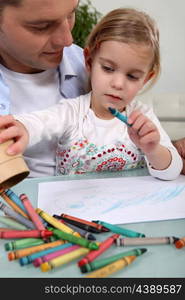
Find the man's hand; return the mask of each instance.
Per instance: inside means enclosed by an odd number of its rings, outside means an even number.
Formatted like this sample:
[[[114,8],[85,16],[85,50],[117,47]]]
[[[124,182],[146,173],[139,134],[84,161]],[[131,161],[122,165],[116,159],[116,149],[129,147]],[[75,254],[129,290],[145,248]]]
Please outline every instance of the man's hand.
[[[183,162],[183,168],[181,174],[184,174],[185,176],[185,138],[180,139],[175,141],[172,141],[173,144],[176,148],[182,158]]]

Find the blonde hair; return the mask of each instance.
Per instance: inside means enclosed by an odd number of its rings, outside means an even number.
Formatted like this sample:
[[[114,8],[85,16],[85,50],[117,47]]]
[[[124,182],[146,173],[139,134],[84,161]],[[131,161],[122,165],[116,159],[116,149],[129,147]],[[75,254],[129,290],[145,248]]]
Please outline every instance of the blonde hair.
[[[118,41],[123,42],[129,44],[141,44],[146,45],[151,47],[151,54],[153,58],[150,70],[149,71],[155,73],[150,83],[150,87],[154,84],[158,77],[160,73],[161,66],[160,65],[160,60],[159,37],[159,32],[155,22],[151,17],[144,12],[139,11],[135,9],[129,8],[121,8],[113,10],[103,17],[100,21],[94,28],[90,34],[87,39],[86,46],[89,50],[90,56],[93,58],[97,50],[102,42],[110,40]]]

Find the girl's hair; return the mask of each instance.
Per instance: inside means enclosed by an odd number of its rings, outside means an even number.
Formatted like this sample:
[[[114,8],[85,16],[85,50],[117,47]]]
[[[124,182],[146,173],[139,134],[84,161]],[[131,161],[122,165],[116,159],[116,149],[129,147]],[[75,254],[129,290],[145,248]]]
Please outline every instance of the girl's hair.
[[[119,8],[121,9],[116,9],[110,12],[102,18],[98,24],[94,28],[88,37],[86,45],[89,49],[90,55],[92,58],[99,47],[102,42],[112,40],[122,42],[129,44],[141,44],[146,45],[151,47],[151,51],[153,58],[150,71],[154,71],[154,75],[149,85],[152,86],[159,76],[161,67],[160,64],[159,34],[159,32],[155,22],[151,17],[144,12],[139,11],[135,9],[129,8]]]

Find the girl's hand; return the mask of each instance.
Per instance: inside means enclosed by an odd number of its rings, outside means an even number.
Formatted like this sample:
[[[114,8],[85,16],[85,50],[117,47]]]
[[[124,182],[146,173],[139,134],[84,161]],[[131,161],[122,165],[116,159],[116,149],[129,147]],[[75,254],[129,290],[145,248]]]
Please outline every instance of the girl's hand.
[[[153,122],[139,111],[138,110],[133,112],[130,114],[128,121],[132,126],[128,128],[128,133],[131,139],[136,146],[146,155],[155,151],[159,144],[160,139],[160,135],[158,129]]]
[[[29,139],[29,135],[26,129],[23,124],[18,121],[16,121],[12,115],[7,115],[3,116],[0,116],[0,144],[5,142],[9,140],[13,140],[15,142],[7,148],[7,154],[12,155],[23,153],[26,148],[28,144]]]

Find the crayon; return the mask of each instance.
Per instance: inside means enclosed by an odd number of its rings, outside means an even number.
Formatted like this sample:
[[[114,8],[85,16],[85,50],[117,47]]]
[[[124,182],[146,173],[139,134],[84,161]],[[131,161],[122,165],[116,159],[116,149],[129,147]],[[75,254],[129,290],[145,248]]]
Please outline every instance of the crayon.
[[[25,211],[21,210],[23,209],[21,208],[10,198],[9,197],[5,192],[6,191],[2,191],[0,195],[4,200],[5,202],[9,204],[9,206],[13,208],[13,210],[20,214],[24,217],[28,219],[29,219],[29,218]]]
[[[54,268],[56,268],[64,264],[66,264],[74,260],[83,255],[85,255],[91,250],[86,248],[80,247],[80,248],[69,253],[58,257],[51,260],[40,265],[40,267],[43,272],[46,272]]]
[[[175,247],[179,249],[185,247],[185,237],[181,238],[176,241],[175,242]]]
[[[44,240],[43,239],[35,238],[25,238],[21,239],[13,241],[6,243],[5,243],[4,247],[6,251],[10,251],[14,250],[19,249],[30,247],[37,246],[35,245],[40,245],[44,243]]]
[[[98,244],[94,242],[88,240],[80,237],[80,238],[71,234],[64,232],[58,229],[51,228],[49,227],[48,229],[54,232],[52,233],[59,238],[60,238],[69,242],[79,245],[83,247],[86,247],[92,250],[95,250],[99,248]]]
[[[138,249],[133,249],[128,251],[122,252],[112,256],[97,260],[94,260],[94,261],[80,267],[82,273],[84,273],[96,270],[105,266],[123,257],[128,256],[137,256],[141,255],[147,251],[147,249],[145,248],[136,248]]]
[[[10,231],[0,232],[0,239],[23,238],[46,238],[51,236],[52,234],[53,236],[53,232],[48,230],[38,231],[40,230],[12,230],[14,231]]]
[[[85,278],[102,278],[107,277],[113,273],[114,273],[124,268],[133,262],[136,258],[136,256],[125,256],[103,267],[96,270],[85,276]]]
[[[102,225],[107,228],[111,231],[118,234],[129,237],[145,237],[145,234],[133,231],[133,230],[126,229],[118,226],[116,225],[111,224],[103,221],[101,221],[97,220],[99,221],[95,221],[93,222],[97,222],[97,223]]]
[[[149,237],[131,238],[121,238],[119,237],[115,242],[117,246],[130,246],[145,245],[149,245],[166,244],[174,244],[175,241],[179,239],[175,237]]]
[[[6,189],[5,192],[8,197],[22,209],[20,210],[23,210],[27,215],[27,212],[23,204],[20,199],[13,190],[9,189]]]
[[[36,212],[29,199],[26,194],[21,194],[19,197],[25,208],[26,209],[29,216],[32,221],[37,229],[40,230],[45,230],[45,228],[39,216]]]
[[[56,246],[52,246],[45,249],[39,251],[38,249],[38,251],[26,256],[20,258],[19,261],[20,265],[23,266],[31,263],[35,260],[43,256],[48,254],[59,250],[64,249],[73,245],[72,243],[64,243]]]
[[[128,123],[128,118],[122,114],[117,110],[114,108],[108,107],[110,108],[108,108],[111,113],[117,118],[123,122],[128,126],[130,127],[133,125]]]
[[[45,250],[43,249],[48,249],[59,245],[64,244],[64,241],[60,240],[55,241],[50,243],[44,243],[40,245],[34,246],[30,246],[29,248],[21,249],[14,251],[8,253],[8,259],[11,260],[19,259],[19,258],[30,255],[38,251]]]
[[[33,265],[36,267],[38,267],[42,264],[51,260],[60,256],[62,256],[66,254],[70,253],[70,252],[75,250],[81,248],[81,247],[77,245],[74,245],[70,244],[72,245],[64,248],[66,249],[61,249],[56,251],[43,256],[38,258],[33,261]]]
[[[83,258],[78,262],[78,266],[80,267],[84,265],[93,261],[93,260],[104,252],[111,247],[111,246],[119,236],[118,234],[114,234],[106,239],[102,242],[100,243],[99,248],[99,249],[91,251]]]
[[[67,225],[74,230],[78,232],[80,232],[78,233],[82,236],[80,237],[83,237],[89,240],[96,240],[96,237],[92,234],[86,230],[83,229],[71,224]],[[62,221],[63,222],[65,221],[63,220],[62,220],[60,216],[56,215],[53,215],[53,217],[57,218],[57,219]]]
[[[60,230],[73,235],[77,237],[81,236],[79,235],[80,234],[74,231],[74,230],[70,228],[66,225],[58,221],[58,220],[47,213],[39,208],[36,208],[36,211],[43,219],[56,228]]]
[[[28,228],[35,229],[35,227],[33,223],[29,220],[24,217],[6,205],[4,204],[0,201],[0,210],[2,210],[5,214],[19,222],[24,225]]]
[[[2,223],[8,226],[12,229],[23,230],[28,229],[28,227],[24,226],[26,225],[21,224],[18,222],[9,217],[4,216],[0,216],[0,223]]]
[[[61,218],[68,223],[72,223],[71,224],[79,227],[85,230],[96,233],[107,232],[111,231],[110,230],[106,228],[100,224],[99,224],[82,219],[69,215],[65,214],[60,214]]]
[[[15,229],[7,228],[1,227],[0,228],[0,232],[10,231],[17,230]]]
[[[133,262],[136,258],[136,256],[126,256],[114,262],[103,267],[92,272],[85,276],[85,278],[103,278],[107,277],[113,273],[114,273],[124,268]]]

